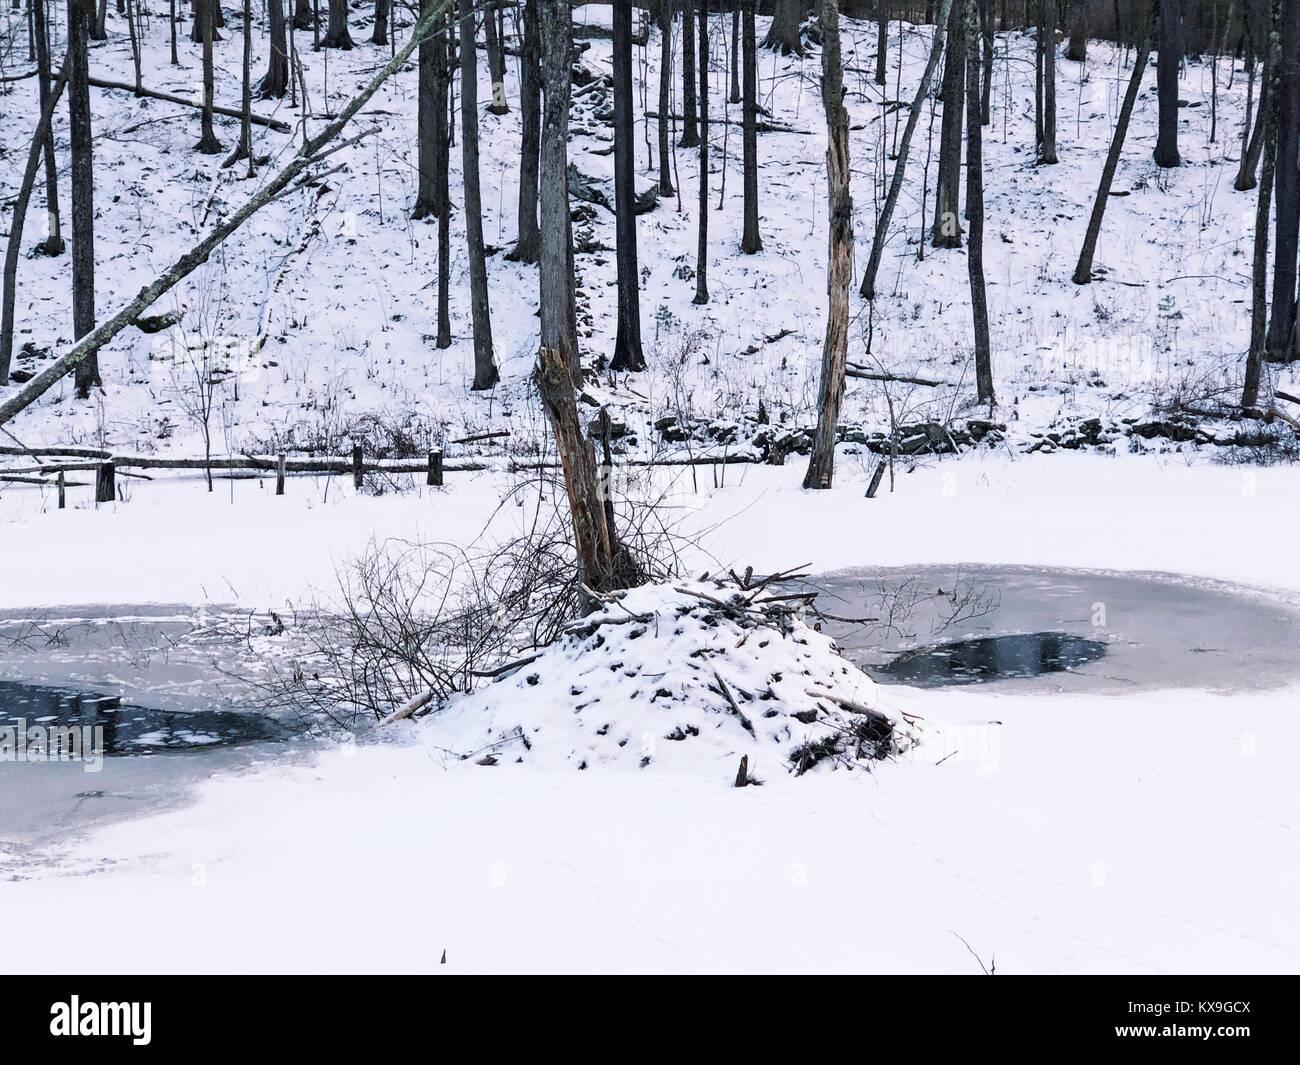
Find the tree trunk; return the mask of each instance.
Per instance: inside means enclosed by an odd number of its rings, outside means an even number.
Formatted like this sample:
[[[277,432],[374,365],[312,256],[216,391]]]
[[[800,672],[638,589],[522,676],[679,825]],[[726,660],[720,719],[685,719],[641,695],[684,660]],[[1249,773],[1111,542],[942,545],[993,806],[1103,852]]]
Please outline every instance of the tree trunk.
[[[614,176],[618,305],[616,342],[611,368],[616,371],[640,371],[646,369],[641,342],[639,308],[639,276],[635,214],[635,144],[632,66],[632,0],[613,0],[613,12]]]
[[[449,308],[450,274],[450,233],[451,205],[449,185],[449,170],[452,124],[450,93],[452,71],[451,66],[454,35],[452,30],[454,10],[448,4],[448,9],[434,21],[432,64],[434,73],[433,122],[433,208],[438,220],[438,318],[436,348],[445,350],[452,342]]]
[[[1269,228],[1272,194],[1276,175],[1278,123],[1280,110],[1278,84],[1278,43],[1274,31],[1280,18],[1284,0],[1270,0],[1268,24],[1265,36],[1264,66],[1259,119],[1263,130],[1263,164],[1256,210],[1252,273],[1252,309],[1250,343],[1247,357],[1243,387],[1242,406],[1246,408],[1255,406],[1259,399],[1263,363],[1267,354],[1267,295]]]
[[[1087,48],[1087,34],[1086,13],[1088,0],[1073,0],[1070,23],[1070,30],[1066,53],[1066,58],[1075,62],[1086,62]]]
[[[350,36],[347,21],[348,9],[347,0],[329,0],[328,7],[328,25],[326,34],[320,43],[323,48],[338,48],[344,50],[350,50],[354,47],[354,43]]]
[[[822,0],[822,96],[828,131],[827,166],[829,213],[828,298],[829,307],[820,375],[817,428],[803,487],[813,489],[832,488],[837,430],[845,383],[849,317],[849,289],[853,265],[853,211],[850,187],[851,166],[847,112],[844,106],[839,27],[839,0]]]
[[[954,0],[942,0],[942,6],[937,18],[930,53],[908,115],[889,188],[876,225],[869,262],[862,281],[860,294],[868,300],[875,299],[875,283],[893,214],[902,188],[912,139],[922,113],[924,100],[928,96],[933,75],[944,48],[945,30]]]
[[[374,29],[372,34],[371,43],[382,46],[388,44],[388,26],[390,11],[390,0],[375,0],[375,8]]]
[[[568,195],[568,171],[567,148],[571,79],[570,47],[571,9],[568,0],[537,0],[541,5],[541,56],[544,93],[544,107],[540,161],[540,212],[541,246],[539,269],[540,291],[540,328],[542,349],[558,352],[574,382],[580,381],[580,375],[571,251],[571,225]]]
[[[1296,357],[1296,306],[1297,256],[1300,233],[1300,184],[1297,179],[1300,165],[1300,0],[1282,0],[1276,34],[1277,72],[1274,82],[1277,113],[1275,189],[1275,248],[1271,311],[1267,339],[1267,356],[1270,361],[1293,361]]]
[[[68,51],[67,55],[71,167],[72,274],[73,336],[79,339],[92,331],[95,326],[94,189],[91,113],[89,94],[88,31],[93,15],[93,0],[69,0],[67,25]],[[78,398],[88,398],[91,389],[100,383],[97,356],[92,354],[76,366],[75,387]]]
[[[201,112],[201,136],[194,149],[201,154],[218,154],[224,149],[213,129],[214,82],[213,41],[214,31],[214,10],[217,0],[200,0],[198,7],[200,23],[199,28],[202,41],[202,62],[203,104]]]
[[[694,304],[701,305],[709,303],[709,296],[707,280],[708,250],[709,121],[708,106],[709,97],[708,71],[709,49],[708,24],[708,0],[699,0],[698,38],[699,52],[699,109],[700,131],[699,149],[698,230]]]
[[[774,0],[773,16],[768,33],[763,42],[763,47],[772,49],[783,55],[804,54],[800,33],[800,28],[803,12],[803,0]]]
[[[889,0],[876,0],[877,41],[874,76],[875,83],[882,86],[886,84],[888,37]]]
[[[240,160],[249,159],[248,175],[253,174],[251,137],[251,0],[243,0],[242,24],[241,101],[240,133],[238,142],[232,153],[223,163],[223,167],[230,167]]]
[[[675,191],[671,177],[671,156],[670,135],[671,109],[671,73],[673,53],[672,44],[672,24],[673,6],[671,0],[661,0],[659,11],[659,25],[661,42],[657,125],[659,168],[659,190],[661,196],[674,196]]]
[[[943,110],[942,114],[940,151],[936,184],[936,208],[932,236],[933,246],[952,248],[961,247],[959,201],[965,72],[964,68],[966,47],[963,15],[961,7],[963,0],[953,5],[949,16],[942,85]]]
[[[482,210],[479,169],[477,63],[472,0],[459,0],[460,71],[461,75],[461,138],[464,196],[464,209],[469,267],[475,366],[472,390],[481,391],[494,387],[500,378],[494,358],[485,250],[482,222]]]
[[[311,0],[295,0],[294,14],[292,20],[294,29],[307,29],[312,27],[314,20]]]
[[[964,0],[964,24],[966,40],[967,180],[967,211],[969,222],[967,259],[972,311],[977,390],[978,401],[992,405],[996,402],[991,362],[991,351],[983,260],[984,207],[982,165],[982,124],[980,120],[980,68],[978,19],[976,0]]]
[[[980,106],[981,124],[988,127],[991,123],[991,109],[993,66],[995,43],[993,25],[992,0],[980,0],[979,6],[981,35],[983,43],[983,50]]]
[[[70,61],[64,67],[54,85],[46,94],[41,106],[41,114],[29,151],[26,169],[13,209],[3,271],[3,309],[0,313],[0,387],[7,384],[11,365],[15,325],[16,276],[26,212],[49,130],[52,126],[53,113],[66,84],[71,66]]]
[[[730,85],[729,104],[741,104],[743,100],[743,91],[741,86],[740,57],[741,13],[742,0],[735,0],[732,12],[731,39],[731,45],[729,57],[730,65]]]
[[[57,256],[63,253],[65,246],[62,236],[57,161],[54,142],[52,122],[47,122],[42,151],[44,162],[47,221],[47,235],[37,248],[41,253],[50,256]],[[51,64],[47,28],[45,0],[33,0],[34,40],[36,51],[40,104],[44,108],[50,94]]]
[[[741,0],[742,12],[743,71],[742,75],[743,121],[742,151],[743,157],[743,225],[741,251],[745,254],[753,254],[762,250],[758,206],[757,115],[757,46],[755,20],[756,0]]]
[[[1073,278],[1076,286],[1091,283],[1094,256],[1110,191],[1120,158],[1137,97],[1141,89],[1143,76],[1150,56],[1151,41],[1148,35],[1139,45],[1133,69],[1111,141],[1085,237]]]
[[[498,32],[494,0],[486,0],[483,12],[483,17],[491,94],[488,111],[496,115],[503,115],[509,112],[505,91],[505,60],[503,47]]]
[[[682,54],[683,126],[682,135],[678,143],[680,147],[688,148],[697,146],[699,142],[697,123],[697,80],[695,68],[695,14],[692,6],[693,0],[685,0],[683,11]]]
[[[1182,57],[1180,45],[1180,0],[1158,0],[1159,45],[1157,69],[1158,115],[1158,136],[1153,155],[1156,166],[1167,168],[1180,166],[1181,161],[1178,146],[1178,73]]]
[[[438,146],[446,153],[445,131],[447,106],[445,96],[439,101],[438,88],[440,81],[439,67],[447,61],[440,27],[437,32],[426,37],[418,46],[417,101],[417,194],[411,217],[418,220],[439,215],[441,200],[438,195]],[[428,12],[436,0],[421,0],[421,12]]]
[[[1056,130],[1056,85],[1055,66],[1057,13],[1055,0],[1042,0],[1039,40],[1041,49],[1043,69],[1043,121],[1042,140],[1039,146],[1039,165],[1049,165],[1057,163]]]
[[[1269,81],[1267,73],[1268,48],[1266,43],[1264,62],[1265,72],[1261,83],[1257,112],[1252,129],[1250,101],[1255,79],[1255,65],[1253,48],[1248,54],[1249,77],[1246,122],[1243,128],[1242,151],[1238,172],[1233,188],[1238,191],[1248,191],[1256,187],[1256,174],[1263,142],[1266,109],[1269,105]]]
[[[538,0],[524,0],[523,17],[523,44],[520,63],[521,158],[518,197],[518,234],[516,244],[509,257],[514,261],[536,264],[540,249],[540,232],[538,221],[539,154],[541,131],[541,77],[540,70]]]
[[[284,6],[285,0],[266,0],[268,5],[270,45],[267,71],[259,83],[256,93],[259,99],[282,99],[289,88],[289,69],[286,19]]]

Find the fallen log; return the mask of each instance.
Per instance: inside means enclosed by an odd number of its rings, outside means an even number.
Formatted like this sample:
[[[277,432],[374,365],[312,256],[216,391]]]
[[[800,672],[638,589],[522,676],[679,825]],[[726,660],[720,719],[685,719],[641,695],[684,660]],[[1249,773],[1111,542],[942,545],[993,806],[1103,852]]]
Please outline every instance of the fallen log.
[[[859,379],[890,383],[906,383],[920,386],[937,387],[948,385],[950,382],[913,376],[869,371],[851,364],[845,369],[846,376]]]
[[[209,259],[210,254],[260,209],[280,196],[320,158],[327,147],[374,95],[389,77],[404,65],[449,6],[451,0],[436,0],[416,23],[407,42],[345,106],[337,118],[300,148],[298,154],[238,209],[137,295],[125,308],[90,332],[29,382],[17,393],[0,404],[0,426],[8,422],[123,330],[132,324],[159,298]]]
[[[202,110],[204,104],[200,101],[191,100],[182,96],[142,87],[138,89],[132,84],[105,79],[92,76],[88,80],[90,85],[98,88],[128,92],[134,95]],[[262,116],[251,112],[248,119],[253,124],[269,128],[278,132],[291,132],[291,126],[282,120]],[[244,113],[239,109],[215,104],[211,107],[213,112],[228,117],[242,119]]]

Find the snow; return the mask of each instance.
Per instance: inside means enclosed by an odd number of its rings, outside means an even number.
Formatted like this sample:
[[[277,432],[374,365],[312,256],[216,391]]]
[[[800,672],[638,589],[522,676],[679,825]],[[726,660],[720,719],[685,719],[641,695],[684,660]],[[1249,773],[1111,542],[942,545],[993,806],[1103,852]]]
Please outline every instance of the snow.
[[[860,701],[916,717],[923,742],[865,772],[787,773],[785,741],[751,741],[705,686],[689,687],[681,719],[712,726],[640,768],[646,721],[626,699],[604,744],[575,719],[570,695],[590,649],[573,639],[538,664],[480,689],[445,714],[315,758],[215,776],[184,806],[82,832],[40,851],[0,839],[0,903],[9,913],[111,913],[114,947],[87,953],[85,928],[63,921],[12,921],[0,960],[11,971],[204,971],[809,971],[1077,972],[1296,971],[1300,963],[1296,689],[1220,695],[1184,690],[1131,696],[893,689],[887,700],[858,673]],[[1059,165],[1032,165],[1031,39],[1003,34],[986,143],[989,302],[1004,441],[948,457],[906,457],[875,500],[863,496],[876,456],[859,444],[841,447],[833,492],[801,491],[802,463],[626,472],[620,495],[663,499],[684,542],[686,573],[965,562],[1154,571],[1235,582],[1292,605],[1300,601],[1300,555],[1286,548],[1300,493],[1297,469],[1217,464],[1218,449],[1119,439],[1099,451],[1026,455],[1052,426],[1096,416],[1117,427],[1181,398],[1204,402],[1236,392],[1244,346],[1254,197],[1231,191],[1245,102],[1243,73],[1219,64],[1217,142],[1209,143],[1209,67],[1188,61],[1180,88],[1182,169],[1155,172],[1153,70],[1140,101],[1102,234],[1099,281],[1083,289],[1069,281],[1127,72],[1122,52],[1092,41],[1086,66],[1059,59]],[[462,219],[452,222],[453,347],[434,351],[436,230],[408,218],[414,196],[415,78],[406,70],[357,119],[382,131],[339,156],[345,175],[271,206],[157,311],[184,311],[181,338],[214,338],[234,371],[213,415],[218,451],[325,448],[377,424],[407,432],[416,450],[467,433],[510,428],[508,443],[481,447],[493,470],[447,474],[447,487],[357,492],[342,478],[292,477],[281,499],[261,480],[222,481],[211,494],[197,475],[120,480],[125,500],[96,507],[76,488],[63,512],[37,487],[0,488],[0,610],[64,611],[82,604],[219,603],[274,610],[332,595],[348,562],[384,540],[482,545],[519,533],[539,489],[504,470],[508,458],[533,455],[543,424],[528,384],[536,333],[536,275],[496,254],[489,262],[500,387],[473,396]],[[623,453],[648,458],[669,449],[651,426],[661,416],[751,425],[761,399],[779,426],[810,425],[825,308],[824,140],[814,52],[802,62],[760,52],[760,93],[773,118],[806,132],[760,136],[763,253],[739,256],[741,177],[736,129],[716,127],[709,305],[692,305],[696,198],[693,152],[676,152],[678,198],[639,218],[643,329],[651,373],[602,377],[597,387],[632,428]],[[100,314],[111,312],[255,186],[191,150],[198,114],[94,90]],[[845,419],[887,432],[891,402],[908,422],[973,417],[965,255],[925,245],[926,108],[872,309],[855,302],[850,359],[962,384],[892,391],[851,381]],[[27,444],[105,444],[124,451],[199,454],[200,427],[183,410],[192,378],[173,341],[127,331],[102,356],[105,391],[83,405],[63,386],[6,427]],[[864,262],[896,124],[865,75],[849,76],[857,255]],[[482,115],[484,231],[503,250],[514,238],[519,92],[513,61],[507,73],[508,116]],[[57,348],[70,340],[66,260],[21,259],[17,342]],[[354,11],[352,53],[302,53],[316,116],[338,105],[380,58]],[[612,252],[578,255],[587,362],[609,353],[615,328]],[[12,198],[36,93],[30,80],[8,83],[0,117],[0,201]],[[909,99],[929,45],[929,28],[892,24],[886,97]],[[146,43],[150,86],[192,94],[199,60],[182,27],[178,70],[155,23]],[[609,132],[590,104],[577,121],[571,159],[595,179],[610,177]],[[526,721],[544,728],[523,764],[452,758]],[[129,49],[110,4],[108,42],[90,49],[95,73],[129,79]],[[846,64],[868,68],[876,27],[845,20]],[[218,99],[234,100],[238,16],[218,52]],[[712,107],[727,116],[723,35],[715,31]],[[285,160],[293,139],[254,128],[257,150]],[[744,752],[764,786],[733,789],[736,759]],[[590,239],[613,247],[613,216],[595,209]],[[584,63],[607,73],[609,42],[593,37]],[[805,632],[823,670],[841,668],[821,637]],[[650,37],[647,98],[656,99],[658,38]],[[730,683],[776,667],[756,655]],[[574,17],[604,26],[609,9],[591,5]],[[671,612],[679,594],[658,588],[652,605]],[[268,46],[256,22],[254,70]]]

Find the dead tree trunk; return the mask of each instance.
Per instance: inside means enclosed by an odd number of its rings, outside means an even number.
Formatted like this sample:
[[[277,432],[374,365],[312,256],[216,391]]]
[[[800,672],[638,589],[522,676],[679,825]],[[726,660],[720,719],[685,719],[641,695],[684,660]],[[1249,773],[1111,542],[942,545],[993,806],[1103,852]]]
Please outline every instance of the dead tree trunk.
[[[477,391],[491,389],[499,381],[499,375],[494,358],[483,224],[479,168],[477,63],[472,0],[460,0],[461,137],[465,220],[470,280],[475,372],[471,389]]]
[[[960,173],[962,143],[965,48],[964,21],[960,3],[953,5],[949,16],[942,85],[943,110],[941,124],[940,151],[936,184],[936,208],[932,234],[932,244],[937,247],[957,248],[962,244],[959,208]]]
[[[1156,166],[1165,168],[1178,167],[1181,162],[1178,145],[1178,73],[1182,58],[1180,44],[1180,0],[1158,0],[1159,37],[1157,71],[1158,117],[1158,136],[1153,155]]]
[[[1145,36],[1139,45],[1132,72],[1108,152],[1097,193],[1073,279],[1076,286],[1091,283],[1094,257],[1106,206],[1134,108],[1150,53],[1151,45],[1150,36]]]
[[[819,391],[818,421],[809,464],[803,483],[804,488],[829,489],[832,485],[838,424],[845,384],[849,315],[849,292],[853,263],[853,216],[850,186],[851,167],[847,113],[843,103],[843,87],[839,27],[839,0],[822,0],[822,96],[828,131],[827,169],[829,213],[828,296],[829,310],[824,342]]]
[[[541,5],[541,57],[544,92],[544,110],[540,159],[540,215],[541,247],[539,267],[541,344],[544,349],[557,352],[567,368],[569,378],[576,383],[580,378],[571,243],[571,222],[569,209],[567,148],[571,78],[570,50],[571,10],[568,0],[537,0]]]
[[[646,369],[641,342],[639,308],[639,273],[636,238],[635,203],[635,155],[632,70],[632,0],[613,0],[614,177],[618,306],[616,341],[611,367],[614,371],[640,371]]]
[[[538,0],[524,0],[522,51],[520,57],[521,158],[518,197],[518,233],[515,246],[509,256],[512,261],[534,264],[539,260],[540,232],[538,222],[538,192],[541,125],[541,77],[540,70]]]
[[[741,250],[743,254],[753,254],[762,250],[758,205],[757,117],[757,48],[755,18],[756,0],[741,0],[742,12],[742,106],[743,128],[742,143],[743,165],[743,224]]]
[[[708,187],[709,165],[708,62],[709,57],[708,14],[707,0],[699,0],[698,40],[700,81],[699,86],[699,171],[698,230],[694,304],[700,305],[707,304],[709,300],[707,277],[708,255]]]
[[[991,405],[996,403],[991,362],[991,351],[983,260],[984,211],[982,165],[982,130],[979,93],[980,44],[976,0],[965,0],[964,20],[966,40],[967,178],[967,210],[969,225],[967,257],[973,322],[977,391],[979,402]]]
[[[943,0],[937,17],[930,53],[908,115],[889,188],[875,228],[869,261],[862,280],[860,294],[868,300],[875,299],[875,283],[893,215],[903,184],[912,138],[922,113],[924,101],[928,95],[934,72],[944,48],[945,30],[954,0]]]
[[[93,0],[69,0],[67,28],[68,42],[67,67],[70,122],[72,244],[72,295],[74,336],[80,340],[95,329],[94,187],[91,115],[89,95],[88,52],[88,30],[93,14]],[[78,398],[88,398],[91,389],[100,383],[97,359],[93,353],[76,366],[75,389]]]

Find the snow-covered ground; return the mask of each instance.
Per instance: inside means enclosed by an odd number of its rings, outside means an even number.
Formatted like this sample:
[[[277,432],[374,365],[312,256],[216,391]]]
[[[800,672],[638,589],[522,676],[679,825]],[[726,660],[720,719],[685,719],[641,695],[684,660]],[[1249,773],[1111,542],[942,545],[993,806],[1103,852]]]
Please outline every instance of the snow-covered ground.
[[[449,763],[424,724],[396,726],[391,741],[213,778],[189,804],[31,852],[0,844],[0,907],[10,914],[103,914],[111,930],[57,918],[12,921],[0,946],[0,970],[866,971],[1035,972],[1295,971],[1300,965],[1296,692],[1023,695],[1005,687],[888,693],[925,724],[926,743],[867,772],[817,772],[793,779],[776,756],[750,766],[764,786],[734,790],[730,755],[622,768]],[[1181,88],[1182,169],[1156,174],[1154,88],[1143,92],[1098,251],[1109,276],[1082,290],[1069,281],[1126,73],[1123,54],[1093,41],[1086,66],[1059,60],[1060,164],[1033,166],[1031,39],[1002,35],[987,145],[989,298],[1004,444],[900,462],[895,490],[863,498],[874,457],[843,447],[833,492],[801,491],[802,462],[652,471],[636,491],[663,495],[688,550],[685,572],[965,562],[1160,571],[1236,582],[1292,603],[1300,596],[1300,555],[1287,548],[1300,490],[1296,468],[1217,464],[1213,449],[1117,439],[1114,453],[1023,454],[1057,420],[1144,418],[1161,399],[1207,400],[1235,391],[1245,339],[1253,197],[1232,192],[1245,80],[1220,63],[1216,143],[1209,144],[1209,67],[1187,63]],[[405,428],[418,450],[459,433],[510,428],[493,461],[528,449],[542,423],[527,383],[535,346],[536,281],[531,269],[491,257],[493,328],[504,381],[493,393],[469,395],[470,337],[462,226],[453,222],[453,347],[434,350],[436,229],[408,219],[415,188],[414,70],[393,79],[368,108],[382,132],[340,156],[349,169],[328,187],[273,204],[159,310],[184,310],[184,336],[227,336],[235,375],[216,397],[217,450],[268,449],[355,436],[366,414]],[[499,506],[513,475],[448,473],[446,488],[355,494],[343,478],[292,478],[282,499],[264,481],[119,480],[125,500],[96,508],[75,488],[65,512],[37,487],[0,490],[0,610],[100,603],[229,603],[275,611],[333,592],[338,571],[380,540],[477,544],[515,532],[528,507]],[[772,119],[802,131],[760,137],[763,253],[741,257],[738,130],[715,142],[711,304],[694,306],[695,155],[677,151],[678,198],[639,218],[643,327],[651,373],[600,382],[637,434],[640,455],[664,446],[648,427],[659,416],[753,419],[760,403],[793,426],[810,423],[824,315],[824,143],[816,51],[802,61],[760,53],[760,89]],[[112,311],[254,186],[192,151],[197,114],[95,90],[100,313]],[[973,413],[964,252],[934,251],[921,241],[929,118],[926,110],[872,312],[855,300],[850,359],[961,384],[891,393],[853,381],[845,417],[885,431],[889,400],[915,421]],[[194,375],[143,334],[128,330],[102,356],[105,390],[85,405],[60,388],[7,427],[26,444],[103,443],[119,450],[198,454],[199,426],[184,411]],[[845,23],[859,265],[863,264],[896,123],[868,78],[875,26]],[[519,108],[512,62],[506,116],[482,115],[485,236],[504,251],[513,242]],[[21,260],[18,341],[51,348],[71,337],[65,260]],[[315,115],[337,106],[386,51],[367,44],[369,14],[353,12],[354,52],[303,53]],[[613,252],[579,254],[588,361],[609,353],[614,333]],[[28,79],[0,98],[0,199],[16,188],[36,90]],[[931,30],[892,25],[887,99],[911,99]],[[182,32],[180,69],[170,69],[160,22],[147,38],[151,87],[192,93],[199,57]],[[608,179],[610,128],[585,111],[570,151],[582,172]],[[110,4],[108,43],[91,47],[95,73],[129,79],[129,48]],[[239,19],[218,46],[218,98],[235,100]],[[712,109],[726,116],[726,61],[716,25]],[[256,130],[258,151],[286,159],[292,138]],[[613,247],[612,215],[595,208],[590,239]],[[607,73],[609,42],[595,37],[584,62]],[[650,37],[647,99],[656,100],[658,46]],[[267,52],[258,23],[254,70]],[[111,763],[89,787],[111,787]]]

